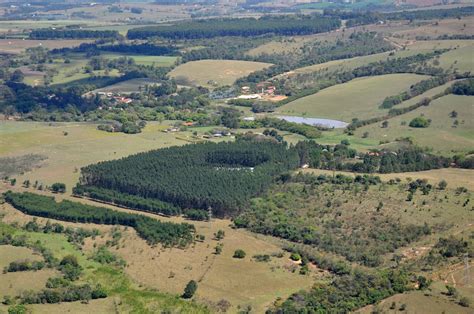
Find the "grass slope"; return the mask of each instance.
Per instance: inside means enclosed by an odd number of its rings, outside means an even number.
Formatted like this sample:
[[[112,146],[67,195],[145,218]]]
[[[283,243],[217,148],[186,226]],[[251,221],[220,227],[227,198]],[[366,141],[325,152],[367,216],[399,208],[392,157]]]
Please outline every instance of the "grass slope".
[[[474,96],[468,96],[447,95],[432,102],[429,106],[419,108],[413,111],[397,117],[388,120],[389,124],[388,128],[380,128],[380,124],[373,124],[357,129],[354,135],[361,137],[365,132],[369,132],[368,139],[379,141],[392,141],[400,137],[411,137],[415,143],[421,146],[427,146],[434,149],[435,153],[447,154],[451,154],[455,152],[469,152],[474,146],[474,135],[472,131],[474,127]],[[414,118],[423,115],[428,119],[432,119],[430,126],[426,128],[412,128],[408,126],[409,122]],[[454,109],[459,115],[456,119],[449,116]],[[454,120],[459,120],[459,125],[454,127]],[[402,122],[407,124],[402,126]]]
[[[335,119],[350,122],[354,118],[365,119],[382,115],[389,111],[378,110],[378,107],[385,97],[396,94],[406,90],[413,84],[428,77],[412,74],[391,74],[385,75],[358,79],[342,84],[330,87],[312,95],[298,99],[283,106],[278,109],[278,113],[294,115],[299,115],[311,117]]]
[[[255,71],[263,69],[272,65],[267,63],[234,60],[201,60],[199,61],[193,61],[180,65],[170,72],[170,76],[176,79],[184,79],[188,80],[190,84],[205,86],[209,86],[208,81],[215,81],[219,86],[232,84],[239,78],[247,75]]]

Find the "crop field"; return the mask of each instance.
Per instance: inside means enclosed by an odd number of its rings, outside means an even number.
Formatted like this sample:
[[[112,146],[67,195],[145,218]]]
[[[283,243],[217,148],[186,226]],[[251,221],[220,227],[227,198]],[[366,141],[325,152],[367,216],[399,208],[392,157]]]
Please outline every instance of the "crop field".
[[[23,33],[27,30],[31,29],[53,27],[64,27],[68,25],[94,25],[99,26],[109,24],[99,20],[85,20],[71,19],[69,20],[41,20],[32,22],[27,20],[10,20],[0,21],[0,33]]]
[[[360,136],[368,131],[368,138],[380,141],[393,141],[397,138],[404,137],[411,137],[416,144],[433,148],[436,153],[447,155],[460,152],[469,152],[474,146],[474,135],[472,131],[474,124],[474,97],[468,96],[447,95],[431,102],[429,106],[419,108],[406,114],[389,119],[389,124],[387,128],[380,128],[380,124],[373,124],[357,129],[356,136]],[[408,125],[412,119],[422,115],[433,121],[428,128],[413,128]],[[450,114],[454,109],[458,114],[457,118],[451,118]],[[457,119],[458,125],[454,124]]]
[[[406,90],[413,84],[426,78],[426,76],[411,74],[393,74],[357,79],[347,83],[336,85],[325,89],[315,94],[298,99],[283,106],[278,109],[278,113],[311,117],[335,119],[350,122],[354,118],[365,119],[382,115],[389,110],[379,110],[378,107],[387,95],[394,95]]]
[[[179,80],[181,85],[195,85],[208,86],[206,87],[228,85],[234,83],[239,78],[247,75],[253,72],[269,67],[271,64],[266,63],[245,61],[225,60],[203,60],[199,61],[194,61],[183,64],[177,67],[170,72],[170,76],[177,80]],[[182,84],[181,81],[188,83],[186,84]]]

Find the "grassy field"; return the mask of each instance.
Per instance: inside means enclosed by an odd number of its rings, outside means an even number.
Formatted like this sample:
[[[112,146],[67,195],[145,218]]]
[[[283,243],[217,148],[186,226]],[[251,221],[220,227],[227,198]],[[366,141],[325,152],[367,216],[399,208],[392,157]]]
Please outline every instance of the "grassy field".
[[[178,57],[172,56],[155,56],[133,55],[127,54],[109,53],[104,53],[100,56],[107,59],[112,59],[121,57],[125,56],[134,59],[137,64],[152,66],[151,65],[158,67],[168,67],[173,65],[176,61]]]
[[[106,87],[95,90],[93,91],[96,92],[109,92],[116,93],[114,92],[123,93],[128,93],[139,92],[142,88],[143,90],[146,85],[154,85],[158,84],[154,80],[146,78],[139,78],[135,79],[132,79],[107,86]]]
[[[382,115],[389,111],[377,109],[385,97],[396,94],[406,90],[413,84],[427,77],[411,74],[392,74],[358,79],[342,84],[330,87],[312,95],[298,99],[279,108],[276,112],[285,114],[321,118],[327,118],[341,120],[347,122],[351,122],[352,118],[365,119]]]
[[[474,97],[470,96],[465,96],[447,95],[432,102],[429,106],[419,108],[406,114],[389,119],[389,123],[388,128],[380,128],[380,124],[374,124],[362,127],[356,130],[355,135],[359,137],[366,132],[368,132],[368,138],[378,141],[393,141],[397,138],[404,137],[410,137],[418,145],[433,148],[435,153],[448,154],[452,154],[458,152],[469,152],[474,146],[474,135],[472,131],[474,127]],[[428,128],[413,128],[408,125],[412,119],[422,115],[433,121]],[[450,114],[454,109],[458,114],[458,118],[451,118]],[[458,120],[459,125],[454,125],[454,120]]]
[[[271,64],[266,63],[245,61],[231,60],[202,60],[200,61],[193,61],[180,65],[170,72],[170,76],[178,80],[187,82],[187,84],[204,86],[210,87],[215,86],[229,85],[236,81],[239,78],[247,75],[253,72],[270,66]],[[214,80],[215,84],[210,83]]]

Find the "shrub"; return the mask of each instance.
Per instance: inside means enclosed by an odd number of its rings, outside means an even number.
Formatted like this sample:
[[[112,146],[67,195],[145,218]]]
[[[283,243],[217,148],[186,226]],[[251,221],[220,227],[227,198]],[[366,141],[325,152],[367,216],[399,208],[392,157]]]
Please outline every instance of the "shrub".
[[[52,183],[51,190],[55,193],[65,193],[66,191],[66,185],[63,183],[54,183],[53,185]]]
[[[190,280],[192,281],[189,281],[184,290],[183,296],[181,297],[188,299],[193,297],[197,289],[197,284],[194,280]]]
[[[294,261],[300,261],[301,259],[301,258],[300,254],[296,253],[293,253],[290,255],[290,259]]]
[[[241,259],[245,258],[246,254],[242,249],[237,249],[234,253],[233,258],[237,258]]]
[[[430,120],[429,120],[424,117],[420,116],[421,117],[417,117],[410,121],[409,126],[415,128],[427,128],[430,124]]]

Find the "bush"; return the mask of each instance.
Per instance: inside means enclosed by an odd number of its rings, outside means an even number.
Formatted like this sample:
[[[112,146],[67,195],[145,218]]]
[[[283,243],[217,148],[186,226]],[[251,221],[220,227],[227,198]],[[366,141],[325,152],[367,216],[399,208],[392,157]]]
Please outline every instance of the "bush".
[[[245,258],[246,254],[242,249],[237,249],[234,253],[233,258],[237,258],[241,259]]]
[[[424,117],[420,116],[421,117],[417,117],[410,121],[409,126],[415,128],[426,128],[430,125],[430,121]]]
[[[300,254],[296,253],[293,253],[290,255],[290,259],[294,261],[300,261],[301,259],[301,258]]]
[[[53,185],[52,183],[51,190],[55,193],[65,193],[66,191],[66,185],[63,183],[54,183]]]
[[[460,305],[464,307],[469,307],[470,305],[470,300],[466,297],[462,297],[459,302]]]
[[[197,289],[197,284],[194,280],[190,280],[192,281],[189,281],[184,290],[183,296],[181,297],[188,299],[193,297]]]

